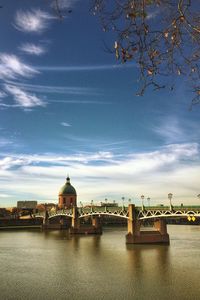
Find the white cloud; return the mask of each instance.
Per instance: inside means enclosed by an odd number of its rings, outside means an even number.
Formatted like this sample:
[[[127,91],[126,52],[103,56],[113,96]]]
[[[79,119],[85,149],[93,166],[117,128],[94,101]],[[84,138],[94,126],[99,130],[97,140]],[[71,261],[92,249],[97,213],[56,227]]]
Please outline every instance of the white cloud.
[[[195,198],[199,191],[199,176],[200,170],[199,149],[197,144],[176,144],[160,148],[156,151],[136,154],[134,153],[126,155],[115,155],[111,152],[80,153],[79,154],[59,156],[55,154],[31,155],[10,155],[2,158],[1,162],[0,175],[6,178],[15,178],[13,182],[16,191],[35,194],[38,199],[53,199],[56,201],[59,188],[64,183],[67,173],[69,173],[72,183],[76,187],[80,200],[88,202],[92,199],[101,200],[106,197],[118,200],[123,196],[130,198],[134,198],[134,203],[139,204],[139,199],[141,194],[151,197],[153,203],[167,203],[167,194],[171,191],[174,195],[174,199],[175,203],[194,203],[199,200]],[[8,183],[2,182],[2,187],[6,192],[6,187],[9,188],[9,179]]]
[[[0,193],[0,198],[9,198],[10,196],[11,195],[7,194]]]
[[[7,79],[13,79],[17,77],[17,76],[30,77],[39,72],[32,67],[22,62],[17,56],[10,54],[4,53],[0,53],[0,78],[4,80]]]
[[[43,46],[39,45],[37,45],[29,43],[24,43],[26,44],[22,44],[19,48],[19,49],[27,54],[33,55],[37,55],[38,56],[43,54],[47,51],[46,50]]]
[[[0,169],[3,170],[8,170],[13,167],[16,166],[21,166],[25,164],[23,163],[27,162],[23,159],[18,158],[16,159],[15,159],[11,157],[4,157],[4,158],[0,160]]]
[[[19,106],[25,108],[31,108],[37,106],[45,106],[45,102],[38,98],[36,95],[28,93],[17,87],[12,85],[6,84],[5,83],[5,87],[6,91],[10,93],[14,98],[14,99]]]
[[[71,127],[71,125],[70,124],[65,122],[61,122],[60,124],[65,127]]]
[[[66,155],[60,156],[52,154],[34,155],[10,155],[9,158],[12,157],[14,161],[19,159],[24,162],[23,165],[29,165],[31,169],[33,165],[34,172],[37,172],[37,168],[44,171],[43,175],[48,176],[50,167],[54,165],[56,171],[57,165],[63,166],[64,169],[68,166],[72,167],[78,171],[85,169],[85,175],[93,174],[96,173],[96,176],[106,176],[109,174],[115,174],[114,176],[120,177],[123,174],[146,174],[158,170],[165,171],[165,167],[170,167],[172,169],[176,168],[178,164],[182,162],[186,163],[188,159],[191,160],[197,160],[199,153],[199,148],[197,144],[193,143],[194,144],[184,144],[180,145],[176,144],[163,147],[156,151],[143,153],[135,153],[122,156],[123,155],[115,155],[111,152],[102,151],[91,153],[83,153],[71,155]],[[102,165],[96,165],[96,162],[106,162]],[[58,169],[58,174],[54,174],[60,176],[60,169]],[[45,165],[49,163],[49,167]],[[44,162],[45,167],[42,166]]]
[[[3,98],[7,96],[7,94],[5,92],[1,91],[0,92],[0,98]]]
[[[21,31],[25,32],[29,32],[40,33],[44,31],[44,30],[48,28],[49,22],[53,17],[49,14],[46,12],[39,9],[32,9],[34,10],[27,11],[23,11],[21,10],[17,11],[15,18],[15,28]]]

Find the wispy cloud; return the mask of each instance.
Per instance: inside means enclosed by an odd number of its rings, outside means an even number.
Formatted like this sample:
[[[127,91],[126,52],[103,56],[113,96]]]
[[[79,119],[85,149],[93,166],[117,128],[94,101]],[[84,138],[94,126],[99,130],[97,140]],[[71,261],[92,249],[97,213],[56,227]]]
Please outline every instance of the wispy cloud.
[[[46,50],[43,46],[39,45],[37,45],[29,43],[24,43],[26,44],[22,44],[19,48],[19,49],[27,54],[39,56],[45,53],[46,51]]]
[[[70,124],[66,122],[61,122],[60,124],[65,127],[71,127],[71,124]]]
[[[14,24],[15,28],[19,30],[24,32],[41,33],[45,31],[48,27],[49,26],[49,22],[53,17],[49,14],[46,12],[39,9],[31,9],[33,10],[25,11],[21,10],[17,11],[15,18],[15,22]]]
[[[1,154],[2,158],[1,160],[0,158],[0,169],[7,170],[12,169],[13,167],[34,166],[38,165],[39,166],[48,165],[48,167],[53,166],[67,166],[79,163],[80,164],[87,164],[91,162],[98,161],[112,161],[113,155],[111,152],[101,151],[93,153],[83,153],[71,155],[66,155],[48,154],[36,154],[32,155],[22,154],[15,154],[5,155]],[[1,139],[0,142],[1,144]]]
[[[71,8],[79,1],[81,0],[57,0],[57,1],[55,0],[53,1],[52,2],[52,6],[55,7],[56,2],[58,6],[61,10],[63,9],[67,9]]]
[[[171,143],[178,142],[182,141],[185,137],[183,131],[183,130],[179,125],[179,123],[177,119],[175,118],[169,118],[163,122],[161,123],[159,127],[155,127],[154,130],[156,133],[166,141],[166,143]]]
[[[0,91],[0,98],[3,98],[7,96],[7,95],[4,91]]]
[[[118,64],[112,65],[106,64],[108,65],[89,65],[71,66],[39,66],[35,67],[39,70],[44,71],[70,72],[89,71],[102,71],[109,70],[113,71],[117,69],[122,69],[131,68],[135,66],[134,64]]]
[[[72,86],[57,86],[39,85],[35,85],[31,84],[21,83],[10,81],[8,81],[8,83],[24,89],[24,90],[36,92],[45,93],[51,93],[55,94],[56,93],[61,94],[80,95],[98,95],[102,92],[98,90],[93,88],[88,87]]]
[[[6,138],[0,138],[0,146],[1,148],[5,146],[13,144],[13,141],[10,140]]]
[[[160,122],[159,126],[153,127],[153,131],[157,134],[163,139],[166,144],[177,143],[184,143],[190,141],[198,141],[199,139],[199,132],[196,127],[196,121],[194,124],[194,122],[190,120],[189,122],[185,119],[175,116],[170,116],[166,118],[165,118]]]
[[[0,105],[1,109],[12,108],[20,107],[20,105],[15,104],[11,104],[1,103],[0,101]]]
[[[5,87],[6,91],[10,93],[14,98],[14,99],[19,106],[25,108],[31,108],[37,106],[45,106],[45,102],[38,98],[36,95],[28,93],[25,91],[15,86],[9,85],[10,84],[5,84]]]
[[[66,140],[74,142],[80,145],[87,145],[87,148],[92,148],[94,152],[95,151],[97,151],[94,149],[108,149],[109,147],[109,151],[110,151],[123,147],[127,148],[127,145],[130,145],[131,140],[119,140],[105,139],[105,137],[101,139],[100,140],[97,136],[96,139],[94,136],[90,138],[91,137],[86,137],[82,135],[65,134],[64,137]]]
[[[197,161],[199,154],[199,149],[198,145],[194,143],[195,144],[183,144],[181,145],[175,144],[163,147],[158,150],[152,152],[117,155],[111,152],[102,151],[91,153],[84,152],[79,154],[69,155],[44,154],[42,155],[11,155],[5,159],[5,158],[1,161],[1,165],[13,166],[13,164],[29,165],[33,165],[33,169],[37,170],[36,164],[41,165],[45,163],[44,169],[45,171],[44,175],[48,175],[48,168],[53,165],[59,164],[64,166],[70,164],[73,169],[77,169],[85,174],[89,175],[89,173],[94,174],[94,170],[98,176],[104,176],[112,173],[116,175],[113,176],[121,177],[123,173],[129,174],[146,174],[153,171],[158,170],[162,171],[164,166],[171,166],[171,169],[175,169],[182,160],[185,163],[187,159]],[[100,166],[95,164],[98,161],[104,161],[110,164]],[[88,164],[88,172],[85,165]],[[84,169],[80,166],[84,164]],[[45,166],[48,162],[49,166]]]
[[[68,104],[68,103],[77,105],[81,104],[86,105],[84,104],[100,105],[108,105],[113,103],[111,102],[106,101],[90,100],[81,100],[83,99],[79,100],[61,100],[57,99],[59,100],[48,100],[49,103],[59,103]]]
[[[21,61],[17,56],[10,54],[4,53],[0,53],[0,78],[4,80],[7,79],[14,79],[19,76],[28,77],[30,77],[36,74],[36,73],[40,73],[37,70]]]
[[[74,7],[80,0],[52,0],[51,5],[51,6],[57,15],[61,18],[68,16],[72,11],[72,10]]]

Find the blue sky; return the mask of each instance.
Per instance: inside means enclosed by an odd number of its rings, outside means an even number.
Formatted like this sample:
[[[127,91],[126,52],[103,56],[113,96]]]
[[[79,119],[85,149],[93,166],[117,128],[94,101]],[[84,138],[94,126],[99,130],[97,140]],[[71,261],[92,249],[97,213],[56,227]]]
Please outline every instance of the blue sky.
[[[104,42],[112,46],[114,42],[114,34],[102,32],[98,19],[89,12],[90,1],[75,1],[63,0],[62,5],[73,10],[63,21],[57,19],[52,9],[47,5],[47,1],[37,0],[31,2],[4,0],[0,12],[0,33],[1,37],[0,56],[0,206],[15,206],[17,200],[57,201],[58,189],[64,184],[67,174],[71,176],[71,181],[77,190],[79,201],[86,202],[93,200],[97,202],[106,199],[120,201],[123,196],[127,202],[130,197],[138,206],[141,194],[151,198],[152,204],[168,203],[167,196],[169,192],[173,193],[173,203],[198,204],[200,166],[199,153],[200,124],[199,117],[200,106],[196,106],[189,112],[191,97],[190,90],[183,78],[166,80],[176,81],[178,87],[172,92],[163,90],[158,92],[148,90],[143,97],[136,97],[139,81],[138,67],[133,63],[122,65],[116,61],[114,56],[105,51]]]

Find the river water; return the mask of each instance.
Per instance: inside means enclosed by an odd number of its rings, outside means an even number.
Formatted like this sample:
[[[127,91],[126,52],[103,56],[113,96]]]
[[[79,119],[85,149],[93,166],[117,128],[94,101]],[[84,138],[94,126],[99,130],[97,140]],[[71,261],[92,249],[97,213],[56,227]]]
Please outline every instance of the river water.
[[[156,245],[125,245],[126,228],[105,228],[102,236],[69,236],[66,231],[50,231],[46,232],[34,231],[0,231],[0,299],[5,300],[39,299],[43,300],[48,299],[92,299],[96,300],[133,299],[200,299],[200,226],[186,226],[168,225],[168,231],[170,235],[170,246]]]

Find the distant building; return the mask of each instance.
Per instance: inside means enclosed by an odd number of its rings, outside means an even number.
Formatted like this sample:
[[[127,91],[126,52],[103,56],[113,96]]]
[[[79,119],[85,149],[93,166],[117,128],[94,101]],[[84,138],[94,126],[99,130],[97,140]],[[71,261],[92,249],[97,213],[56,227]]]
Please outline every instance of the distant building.
[[[46,210],[48,210],[48,211],[52,209],[56,209],[57,205],[54,203],[42,203],[38,204],[36,208],[38,210],[36,211],[43,212]]]
[[[59,192],[59,197],[58,204],[59,208],[70,208],[77,205],[77,194],[75,188],[71,185],[69,177],[66,178],[66,183],[62,187]]]
[[[104,202],[102,202],[100,203],[101,207],[118,207],[118,203],[114,202],[110,203],[112,202],[106,202],[108,203]]]
[[[37,201],[30,201],[26,200],[28,201],[17,201],[17,208],[20,209],[35,209],[37,205]]]
[[[0,218],[8,216],[12,213],[11,212],[5,208],[0,208]]]

